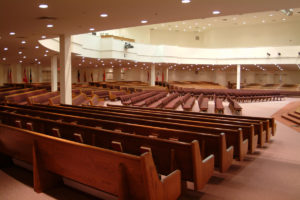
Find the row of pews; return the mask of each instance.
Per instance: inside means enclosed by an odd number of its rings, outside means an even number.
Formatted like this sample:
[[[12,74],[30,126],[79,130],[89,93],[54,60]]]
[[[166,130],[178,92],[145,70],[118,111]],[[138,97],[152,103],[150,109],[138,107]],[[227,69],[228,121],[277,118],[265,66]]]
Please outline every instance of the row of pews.
[[[0,139],[1,143],[0,152],[6,155],[31,163],[34,167],[35,190],[39,192],[47,188],[53,177],[47,178],[49,172],[66,177],[114,195],[121,199],[177,199],[181,192],[181,185],[186,186],[187,181],[194,183],[194,190],[199,191],[205,186],[215,170],[226,172],[234,159],[242,161],[248,153],[254,153],[257,147],[262,147],[275,135],[276,125],[273,118],[266,118],[197,113],[139,107],[112,106],[108,107],[82,107],[67,105],[54,106],[38,105],[21,105],[9,104],[0,106]]]

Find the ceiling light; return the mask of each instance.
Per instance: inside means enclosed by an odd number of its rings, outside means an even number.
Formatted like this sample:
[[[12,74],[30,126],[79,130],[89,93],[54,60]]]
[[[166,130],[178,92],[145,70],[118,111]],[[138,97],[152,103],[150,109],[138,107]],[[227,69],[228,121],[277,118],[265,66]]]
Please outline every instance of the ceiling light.
[[[184,4],[190,3],[192,1],[190,0],[182,0],[181,2]]]
[[[52,24],[47,24],[47,28],[51,28],[55,25]]]
[[[36,49],[40,48],[38,47],[40,46],[35,46]]]
[[[284,18],[281,20],[286,21],[286,19]]]
[[[18,62],[22,63],[24,61],[21,60]]]
[[[44,51],[47,53],[50,51],[46,50]]]
[[[46,4],[41,4],[40,3],[39,8],[45,9],[48,8],[48,5]]]
[[[35,57],[35,61],[38,61],[37,57],[36,59]]]
[[[41,64],[40,60],[38,63],[39,64]]]
[[[7,59],[5,57],[1,59],[4,61]]]
[[[48,54],[44,54],[45,58],[47,55]]]
[[[107,15],[109,14],[103,13],[99,15],[101,16],[100,17],[104,18],[109,16]]]
[[[92,31],[96,30],[93,28],[88,29],[91,31]]]
[[[215,9],[212,13],[213,15],[217,15],[221,13],[220,11],[216,10]]]
[[[23,56],[24,59],[26,59],[26,56]]]
[[[13,32],[10,32],[9,35],[15,35],[17,33]]]
[[[262,20],[262,23],[265,23],[265,20]]]
[[[272,15],[274,14],[269,14],[270,17],[274,16]]]
[[[23,41],[20,42],[23,44],[25,44],[27,42],[23,40]]]
[[[22,54],[22,51],[19,51],[18,54]]]
[[[144,23],[148,23],[148,21],[146,20],[141,20],[141,23],[146,24]]]
[[[43,35],[43,36],[40,37],[43,39],[45,39],[47,37]]]
[[[6,47],[5,46],[4,51],[7,51],[9,49]]]

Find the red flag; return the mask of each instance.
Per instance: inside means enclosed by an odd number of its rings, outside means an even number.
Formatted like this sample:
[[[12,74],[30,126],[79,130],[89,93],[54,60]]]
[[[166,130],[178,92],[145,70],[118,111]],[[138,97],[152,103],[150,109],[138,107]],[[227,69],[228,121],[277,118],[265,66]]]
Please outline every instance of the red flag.
[[[164,72],[162,72],[162,82],[164,82]]]
[[[28,81],[26,73],[26,69],[24,69],[23,80],[23,82],[27,83]]]
[[[94,82],[93,77],[93,72],[91,72],[91,78],[92,82]]]
[[[105,82],[105,70],[103,73],[103,82]]]
[[[87,82],[86,71],[84,73],[84,82]]]

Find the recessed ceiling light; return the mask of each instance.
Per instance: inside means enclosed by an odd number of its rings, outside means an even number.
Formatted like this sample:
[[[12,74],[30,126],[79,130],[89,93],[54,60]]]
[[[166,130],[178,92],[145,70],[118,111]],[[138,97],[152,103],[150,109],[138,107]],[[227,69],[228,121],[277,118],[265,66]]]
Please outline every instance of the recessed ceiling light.
[[[41,64],[40,60],[38,63],[39,64]]]
[[[4,61],[7,59],[5,57],[1,59]]]
[[[262,23],[265,23],[265,20],[262,20]]]
[[[43,39],[45,39],[47,37],[43,35],[43,36],[40,37]]]
[[[184,4],[190,3],[192,1],[190,0],[182,0],[181,2]]]
[[[4,51],[7,51],[9,49],[6,47],[5,46]]]
[[[23,44],[25,44],[27,42],[23,40],[23,41],[20,42]]]
[[[39,8],[45,9],[48,8],[48,5],[46,4],[41,4],[40,3]]]
[[[9,35],[15,35],[17,33],[13,32],[10,32]]]
[[[100,17],[104,17],[102,18],[108,17],[108,14],[104,13],[100,14]]]
[[[24,61],[21,60],[18,62],[22,63]]]
[[[44,54],[45,58],[47,55],[48,54]]]
[[[219,10],[215,10],[211,13],[214,15],[217,15],[221,13]]]
[[[270,17],[274,16],[272,15],[274,14],[269,14]]]
[[[55,25],[52,24],[47,24],[47,28],[51,28]]]
[[[35,58],[35,62],[36,61],[39,59]]]
[[[36,49],[40,48],[38,47],[40,46],[35,46]]]
[[[47,53],[50,51],[46,50],[44,51]]]
[[[93,28],[88,29],[91,31],[92,31],[96,30]]]
[[[148,21],[146,20],[141,20],[141,23],[146,24],[144,23],[148,23]]]
[[[24,59],[26,59],[26,56],[23,56]]]
[[[22,54],[22,51],[19,51],[18,54]]]
[[[284,18],[281,20],[286,21],[286,19]]]

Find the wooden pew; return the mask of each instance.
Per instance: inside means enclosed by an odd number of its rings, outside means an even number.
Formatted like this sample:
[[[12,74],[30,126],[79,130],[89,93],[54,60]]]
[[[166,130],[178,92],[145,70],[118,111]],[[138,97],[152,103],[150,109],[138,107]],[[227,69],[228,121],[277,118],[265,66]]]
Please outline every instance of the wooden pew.
[[[60,105],[60,95],[50,98],[49,99],[49,105],[51,106],[55,106]]]
[[[46,93],[46,91],[45,89],[41,89],[39,90],[35,90],[22,93],[13,94],[5,97],[5,103],[9,104],[10,103],[16,104],[20,104],[24,105],[28,103],[28,97],[38,95],[44,93]]]
[[[71,109],[66,107],[57,107],[53,108],[48,106],[42,106],[38,105],[40,106],[35,106],[30,109],[34,109],[66,114],[76,115],[86,117],[97,119],[104,118],[111,121],[129,123],[144,125],[158,127],[171,129],[176,130],[183,130],[192,132],[195,134],[199,134],[201,135],[207,133],[215,135],[218,135],[224,131],[226,136],[226,145],[229,146],[233,145],[237,147],[235,155],[238,159],[242,160],[247,152],[248,148],[248,140],[243,138],[243,134],[241,130],[235,130],[219,128],[214,129],[209,127],[194,126],[186,124],[172,123],[162,121],[147,119],[142,119],[139,117],[135,117],[121,116],[104,113],[93,113],[89,110],[85,112],[83,107],[82,110],[77,110],[74,108]],[[228,164],[225,166],[229,166]],[[205,131],[205,133],[202,132]]]
[[[51,98],[59,95],[59,94],[58,90],[57,92],[49,92],[44,94],[40,94],[35,96],[28,97],[28,103],[29,105],[36,104],[41,104],[48,105],[49,103],[49,99]]]
[[[168,127],[174,129],[180,128],[186,130],[197,132],[213,134],[218,134],[223,131],[226,135],[228,145],[233,145],[236,150],[234,154],[239,160],[243,160],[249,148],[250,152],[253,152],[256,147],[257,143],[257,136],[254,135],[254,131],[253,126],[245,126],[219,123],[205,122],[197,120],[194,121],[190,120],[183,120],[174,118],[169,118],[166,116],[163,117],[158,115],[142,115],[136,111],[135,113],[131,112],[124,113],[124,112],[117,110],[112,110],[108,108],[102,108],[97,109],[92,109],[86,108],[86,112],[91,112],[99,114],[110,115],[126,118],[125,120],[129,120],[128,118],[132,119],[134,123],[144,123],[143,119],[144,120],[153,120],[153,125],[155,124],[160,127]],[[75,107],[65,105],[64,107],[69,108],[79,109]]]
[[[13,113],[0,111],[0,116],[4,124],[13,125],[16,120],[21,122],[21,127],[25,127],[28,123],[32,124],[33,130],[39,132],[51,135],[53,134],[53,129],[58,130],[60,136],[65,139],[73,140],[87,144],[104,148],[112,149],[116,149],[112,144],[114,141],[114,145],[120,145],[117,150],[136,155],[140,154],[141,150],[141,147],[147,147],[151,151],[159,173],[166,175],[178,168],[178,169],[182,170],[182,178],[186,181],[193,181],[195,184],[195,190],[199,190],[204,187],[204,186],[212,175],[214,163],[214,156],[212,155],[208,156],[205,160],[202,160],[198,141],[194,140],[190,142],[180,142],[151,137],[147,137],[120,132],[102,129],[75,124],[62,122],[54,120],[43,119],[39,117],[34,117]],[[60,115],[60,117],[65,119],[69,116],[64,116]],[[48,112],[48,117],[50,116]]]
[[[56,185],[60,180],[62,176],[108,193],[120,199],[165,199],[174,200],[178,198],[181,192],[180,175],[180,171],[176,170],[162,181],[159,180],[152,158],[151,152],[145,153],[140,156],[126,154],[65,140],[5,125],[0,124],[0,140],[3,145],[0,146],[0,152],[17,159],[32,163],[33,167],[34,190],[37,192],[42,192]]]
[[[267,142],[269,141],[271,137],[271,132],[273,136],[274,136],[276,132],[276,126],[275,119],[273,118],[262,117],[246,116],[242,116],[228,115],[209,113],[191,112],[183,111],[167,110],[156,108],[148,108],[144,107],[142,108],[134,107],[130,107],[130,109],[141,110],[145,111],[146,110],[150,111],[152,113],[156,112],[161,114],[166,113],[170,113],[180,117],[180,116],[184,116],[199,117],[199,116],[204,117],[208,117],[216,119],[225,119],[238,121],[249,122],[258,122],[256,123],[262,122],[263,126],[262,128],[265,133],[264,134]],[[124,109],[125,107],[120,106],[116,105],[112,105],[108,104],[109,107],[116,107]]]
[[[90,99],[85,95],[87,94],[82,93],[72,99],[72,105],[80,106],[85,105],[90,105]]]
[[[93,95],[91,99],[90,100],[90,105],[93,106],[104,106],[105,101],[102,99],[97,96],[99,95]]]
[[[29,88],[26,88],[22,89],[18,88],[14,88],[13,90],[4,91],[0,92],[0,103],[2,103],[5,99],[5,97],[13,94],[23,93],[29,91],[33,89]]]

